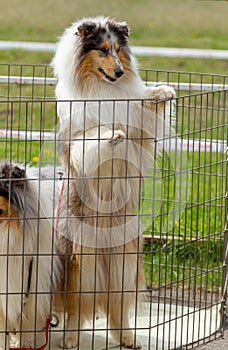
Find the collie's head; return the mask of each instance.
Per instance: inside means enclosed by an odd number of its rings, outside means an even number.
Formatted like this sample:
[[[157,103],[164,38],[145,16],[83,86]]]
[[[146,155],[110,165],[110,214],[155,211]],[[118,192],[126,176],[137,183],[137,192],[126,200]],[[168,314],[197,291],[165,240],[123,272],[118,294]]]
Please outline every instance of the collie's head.
[[[0,164],[0,227],[7,227],[9,223],[9,219],[13,220],[10,225],[18,229],[18,219],[23,216],[24,205],[25,173],[24,169],[15,164],[10,164],[9,162],[5,161]]]
[[[77,89],[90,89],[90,84],[101,82],[108,84],[115,84],[125,79],[129,79],[131,74],[135,72],[135,65],[129,45],[129,28],[125,22],[117,22],[113,19],[102,17],[90,18],[73,23],[64,33],[59,42],[53,64],[55,74],[59,80],[66,83],[68,78],[75,85]]]

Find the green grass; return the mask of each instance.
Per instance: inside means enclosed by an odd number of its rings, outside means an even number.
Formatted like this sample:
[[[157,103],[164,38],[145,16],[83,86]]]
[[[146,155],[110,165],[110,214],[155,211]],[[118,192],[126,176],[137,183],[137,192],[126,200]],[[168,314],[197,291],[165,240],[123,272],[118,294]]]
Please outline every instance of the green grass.
[[[148,286],[157,287],[167,285],[185,288],[202,288],[212,291],[218,291],[221,286],[223,247],[225,179],[225,153],[192,153],[178,153],[179,169],[174,167],[175,158],[173,153],[159,157],[156,164],[151,165],[150,177],[145,184],[140,214],[145,228],[145,234],[154,236],[151,242],[145,245],[145,272]],[[97,0],[95,7],[94,0],[74,1],[48,0],[44,2],[19,0],[0,0],[0,40],[7,40],[56,42],[57,38],[72,21],[81,17],[102,14],[127,21],[131,29],[131,43],[135,45],[219,49],[228,49],[228,22],[226,17],[227,3],[220,1],[132,0],[109,2],[105,0]],[[52,131],[57,129],[56,105],[54,101],[34,101],[41,98],[54,96],[54,87],[15,85],[0,85],[0,128]],[[214,93],[182,98],[177,101],[178,118],[177,131],[180,137],[222,140],[226,138],[225,129],[226,118],[222,108],[226,97],[224,93]],[[170,81],[208,83],[224,83],[223,77],[194,74],[179,74],[174,72],[181,71],[220,74],[228,74],[228,64],[226,60],[151,57],[139,57],[140,67],[158,70],[175,71],[169,74],[162,72],[141,72],[143,79],[162,81]],[[0,158],[9,158],[16,161],[33,165],[57,162],[56,146],[55,142],[41,142],[30,140],[13,140],[9,137],[7,141],[0,139]],[[21,50],[0,51],[0,63],[48,65],[52,59],[53,53],[33,53]],[[0,75],[17,75],[51,77],[53,72],[45,66],[16,66],[0,66]],[[179,97],[196,91],[188,92],[178,91]],[[8,103],[9,96],[12,102]]]
[[[154,178],[146,181],[141,212],[142,221],[146,229],[145,234],[152,236],[151,243],[145,247],[146,255],[147,284],[151,287],[151,281],[155,285],[164,285],[166,280],[176,285],[182,273],[184,281],[182,287],[191,288],[195,285],[200,288],[202,276],[199,271],[203,271],[207,282],[206,289],[218,289],[221,284],[222,274],[217,277],[219,282],[215,285],[211,284],[215,276],[214,268],[222,265],[224,240],[223,235],[224,226],[225,188],[225,158],[222,154],[210,153],[204,154],[197,152],[181,156],[185,161],[180,169],[175,172],[171,160],[177,158],[164,156],[157,161],[156,174],[153,170]],[[150,270],[153,269],[153,279],[151,280]]]
[[[0,0],[1,7],[0,20],[1,26],[0,33],[1,39],[11,40],[56,41],[56,37],[73,21],[82,17],[93,16],[101,14],[123,20],[127,20],[132,32],[132,43],[137,45],[191,47],[222,49],[228,49],[227,37],[228,27],[226,19],[224,15],[227,9],[227,4],[223,2],[204,1],[152,0],[130,0],[122,1],[118,0],[113,3],[108,2],[105,0],[97,0],[95,5],[93,0],[76,1],[72,0],[65,2],[58,0],[48,0],[41,3],[34,0],[29,1],[23,0]]]
[[[191,243],[187,242],[176,244],[172,242],[164,243],[161,247],[161,243],[146,244],[144,249],[145,255],[145,262],[146,280],[148,288],[163,287],[173,288],[175,289],[179,288],[191,290],[201,290],[209,291],[213,293],[219,293],[222,283],[222,269],[217,268],[221,263],[223,256],[223,240],[214,242],[213,240],[208,240],[202,243],[198,241]]]
[[[0,0],[1,11],[0,16],[0,34],[1,40],[8,40],[31,41],[56,42],[57,38],[71,22],[82,17],[93,16],[100,14],[113,17],[120,20],[126,20],[131,28],[131,44],[136,45],[177,47],[219,49],[228,49],[228,25],[225,14],[227,10],[227,4],[222,1],[210,1],[164,0],[160,1],[154,0],[132,0],[109,2],[105,0],[96,0],[96,7],[93,0],[78,1],[72,0],[65,2],[58,0],[51,0],[39,2],[35,0],[28,1],[24,0]],[[175,59],[155,57],[141,58],[139,60],[143,68],[179,70],[226,74],[228,67],[227,61],[223,60],[182,59]],[[0,62],[9,63],[49,63],[53,54],[33,53],[12,50],[7,52],[0,52]]]

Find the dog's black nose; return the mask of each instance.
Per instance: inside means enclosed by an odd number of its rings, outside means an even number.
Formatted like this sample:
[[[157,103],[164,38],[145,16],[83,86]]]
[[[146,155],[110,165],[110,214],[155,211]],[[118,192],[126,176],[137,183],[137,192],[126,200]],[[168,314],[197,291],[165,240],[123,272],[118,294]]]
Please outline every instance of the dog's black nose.
[[[119,78],[124,74],[124,72],[122,68],[121,67],[117,67],[114,71],[116,77]]]

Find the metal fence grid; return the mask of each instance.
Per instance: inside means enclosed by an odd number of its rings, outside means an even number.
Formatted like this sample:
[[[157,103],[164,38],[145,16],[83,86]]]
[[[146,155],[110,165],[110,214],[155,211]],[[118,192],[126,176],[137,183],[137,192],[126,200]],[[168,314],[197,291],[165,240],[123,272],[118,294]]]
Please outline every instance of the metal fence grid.
[[[132,315],[130,325],[143,345],[143,349],[167,349],[192,348],[222,335],[224,325],[227,285],[228,207],[227,199],[228,185],[227,154],[228,126],[228,115],[227,98],[228,76],[193,73],[147,70],[141,69],[141,76],[147,85],[168,84],[174,87],[177,93],[174,123],[175,135],[160,140],[163,150],[156,153],[156,161],[151,162],[140,197],[137,213],[143,225],[143,250],[138,250],[137,255],[143,257],[146,288],[145,313]],[[35,176],[38,184],[38,193],[42,192],[45,179],[42,175],[44,166],[51,166],[51,185],[54,189],[52,193],[60,192],[62,181],[58,171],[59,163],[57,145],[59,141],[58,130],[57,102],[54,97],[55,80],[49,67],[44,65],[0,65],[0,158],[9,160],[9,164],[16,163],[22,164],[27,172],[30,168],[38,169]],[[107,348],[116,346],[108,335],[109,326],[94,305],[93,322],[80,330],[79,349]],[[49,330],[50,337],[48,346],[51,350],[57,348],[57,339],[65,330],[66,314],[61,324],[57,327]],[[54,238],[58,199],[53,195],[52,215],[48,219],[52,224]],[[8,328],[5,320],[6,329],[0,329],[1,334],[13,330]],[[0,251],[0,259],[6,256],[6,252]],[[7,295],[8,286],[5,291],[1,289],[1,295]],[[136,101],[122,101],[128,105]],[[88,102],[83,100],[85,111]],[[116,101],[111,101],[114,111]],[[101,109],[104,102],[98,101]],[[142,291],[136,291],[136,298]],[[97,291],[93,291],[95,301]],[[67,178],[68,186],[72,179]],[[121,290],[122,296],[126,292]],[[22,261],[24,256],[21,252]]]

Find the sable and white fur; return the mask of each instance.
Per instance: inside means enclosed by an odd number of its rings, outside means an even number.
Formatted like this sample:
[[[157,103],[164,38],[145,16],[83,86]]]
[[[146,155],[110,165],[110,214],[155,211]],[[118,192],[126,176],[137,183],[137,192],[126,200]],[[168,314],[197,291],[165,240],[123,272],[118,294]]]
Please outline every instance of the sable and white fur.
[[[65,172],[68,179],[65,185],[60,211],[58,230],[59,234],[59,250],[68,254],[65,260],[66,276],[63,285],[67,313],[66,332],[62,346],[68,348],[77,346],[78,342],[77,330],[82,328],[86,321],[93,320],[99,311],[107,315],[112,336],[127,347],[140,348],[140,342],[136,339],[129,325],[129,312],[137,309],[137,302],[142,299],[146,289],[144,284],[142,255],[143,251],[140,233],[140,222],[135,213],[138,205],[143,179],[147,172],[154,152],[154,141],[161,139],[170,132],[170,113],[172,105],[169,100],[175,97],[175,92],[169,85],[150,88],[145,86],[138,73],[136,61],[132,54],[128,40],[129,31],[125,22],[119,22],[103,17],[84,19],[71,25],[60,38],[53,62],[54,72],[57,79],[56,96],[58,100],[58,114],[60,119],[59,148],[60,158],[65,167]]]
[[[52,297],[51,292],[55,290],[59,277],[60,265],[56,253],[53,232],[53,204],[55,200],[54,190],[58,185],[54,186],[53,177],[46,169],[42,175],[38,169],[30,168],[25,169],[18,165],[3,160],[0,165],[0,290],[0,349],[8,349],[10,338],[7,333],[16,333],[19,347],[37,347],[45,344],[45,334],[43,330],[51,313],[51,303]]]

